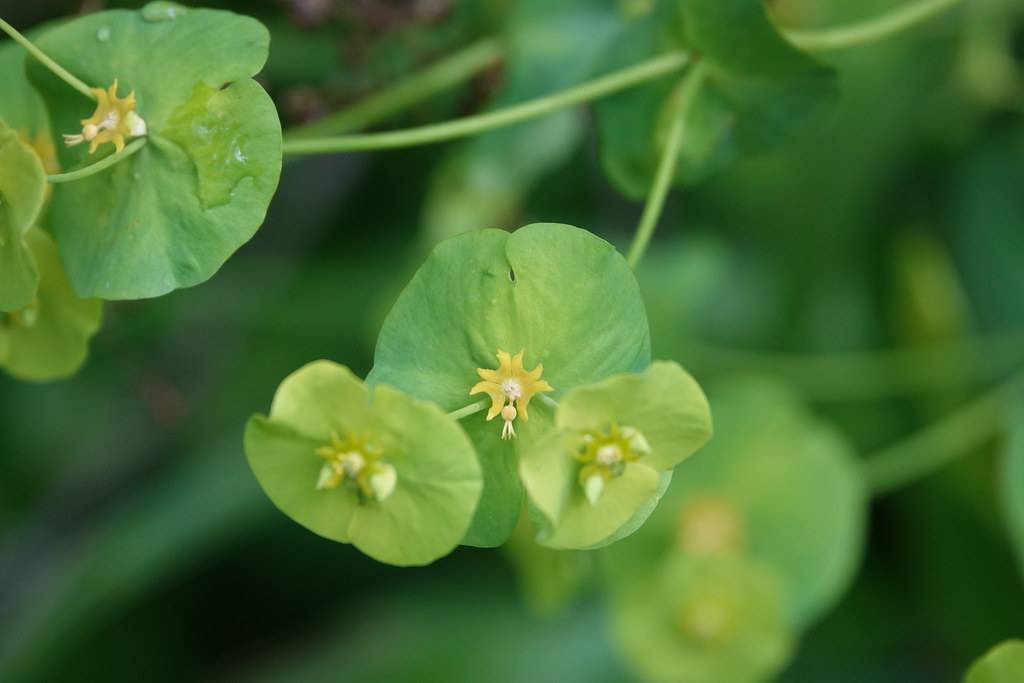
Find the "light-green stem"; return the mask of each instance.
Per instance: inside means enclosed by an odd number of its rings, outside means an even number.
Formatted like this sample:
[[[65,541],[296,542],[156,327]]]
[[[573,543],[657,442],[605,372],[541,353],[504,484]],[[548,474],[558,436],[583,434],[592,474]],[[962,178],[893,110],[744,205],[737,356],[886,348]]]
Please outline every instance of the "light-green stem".
[[[883,495],[910,484],[934,473],[960,458],[976,452],[994,437],[1005,424],[1004,413],[1007,397],[1021,385],[1024,376],[1018,376],[1005,384],[999,386],[936,422],[866,459],[863,466],[869,489],[874,496]]]
[[[460,84],[478,72],[500,61],[502,57],[501,45],[497,39],[489,38],[477,42],[450,56],[442,59],[394,85],[341,110],[311,123],[285,131],[287,141],[327,135],[338,135],[358,130],[381,120],[426,99],[432,95]]]
[[[799,48],[809,51],[827,51],[843,49],[885,39],[951,9],[958,4],[960,0],[917,0],[884,15],[846,26],[827,29],[811,30],[794,30],[785,32],[786,37]]]
[[[7,22],[0,18],[0,29],[18,43],[59,78],[91,100],[96,99],[89,86],[66,70],[44,53],[34,44]]]
[[[472,135],[518,123],[599,98],[681,70],[691,61],[686,53],[670,53],[612,73],[566,90],[504,109],[442,123],[398,131],[326,138],[305,139],[286,141],[283,149],[285,154],[314,154],[389,149],[434,143]]]
[[[485,399],[448,413],[448,416],[458,420],[464,418],[482,411],[489,405],[489,401]]]
[[[47,176],[47,182],[55,184],[76,181],[94,175],[128,158],[140,150],[146,143],[146,138],[142,137],[132,141],[119,153],[112,154],[91,165],[69,172]]]
[[[682,141],[690,106],[698,93],[704,77],[703,65],[699,64],[682,80],[672,115],[672,121],[651,189],[647,199],[641,219],[627,255],[627,263],[634,271],[644,254],[660,218],[666,198],[677,168],[682,147]]]

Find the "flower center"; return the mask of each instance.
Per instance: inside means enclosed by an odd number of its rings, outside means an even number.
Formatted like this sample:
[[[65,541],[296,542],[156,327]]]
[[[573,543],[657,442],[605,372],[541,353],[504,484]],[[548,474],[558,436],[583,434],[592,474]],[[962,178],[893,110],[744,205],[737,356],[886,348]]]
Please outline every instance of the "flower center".
[[[521,398],[523,391],[522,386],[518,380],[513,378],[505,379],[501,384],[501,389],[504,395],[512,402]]]
[[[336,433],[332,433],[330,444],[317,449],[316,454],[326,461],[321,468],[316,486],[317,490],[332,490],[342,488],[355,491],[361,504],[371,500],[382,502],[393,493],[397,482],[397,474],[395,468],[381,459],[382,454],[367,436],[356,436],[350,435],[343,439]]]
[[[676,614],[676,627],[683,636],[690,640],[702,645],[710,645],[720,642],[727,637],[732,627],[732,615],[728,605],[721,600],[713,597],[700,597],[681,606]]]
[[[548,382],[540,379],[543,372],[543,365],[539,364],[532,370],[527,371],[523,364],[524,350],[513,356],[500,349],[497,353],[498,369],[477,368],[477,372],[482,380],[472,387],[470,394],[486,393],[492,401],[487,416],[488,421],[500,414],[504,422],[501,434],[502,439],[508,440],[516,437],[514,422],[520,415],[524,421],[528,420],[528,406],[533,396],[538,393],[554,391]]]
[[[637,429],[630,427],[623,427],[613,424],[606,429],[585,433],[581,438],[577,450],[571,455],[582,464],[578,477],[579,484],[591,505],[596,505],[600,498],[607,482],[622,475],[628,463],[636,460],[650,453],[651,449],[644,435]]]
[[[736,507],[724,498],[716,496],[706,496],[694,500],[686,505],[680,514],[677,535],[678,543],[683,550],[692,554],[700,556],[739,551],[743,547],[745,534],[744,524]]]

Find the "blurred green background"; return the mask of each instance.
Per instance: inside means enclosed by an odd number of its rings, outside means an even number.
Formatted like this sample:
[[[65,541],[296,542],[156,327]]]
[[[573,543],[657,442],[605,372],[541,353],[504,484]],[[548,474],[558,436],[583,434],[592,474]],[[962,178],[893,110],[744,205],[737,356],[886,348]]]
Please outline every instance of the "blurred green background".
[[[625,248],[642,207],[617,196],[601,173],[591,116],[580,110],[473,140],[415,149],[289,160],[265,226],[209,283],[152,301],[110,304],[87,366],[72,380],[40,387],[0,378],[0,680],[617,681],[632,680],[611,644],[599,581],[556,615],[541,617],[522,596],[521,575],[507,553],[463,548],[427,569],[396,569],[375,563],[350,547],[323,541],[278,513],[262,494],[244,459],[241,435],[249,414],[265,411],[281,378],[313,358],[335,359],[366,375],[381,319],[432,243],[464,229],[559,221],[581,226]],[[825,56],[840,69],[841,98],[836,109],[780,154],[744,162],[698,186],[674,191],[651,250],[638,271],[649,307],[655,355],[680,361],[706,386],[752,372],[785,381],[865,455],[940,417],[1013,371],[1024,359],[1024,3],[1017,0],[969,0],[963,8],[888,41]],[[836,609],[804,636],[782,682],[957,681],[971,660],[999,640],[1024,633],[1024,587],[995,494],[994,472],[1003,439],[993,438],[980,453],[904,490],[873,501],[862,570]],[[584,77],[603,23],[524,21],[515,0],[283,0],[204,3],[257,16],[273,33],[270,62],[260,80],[275,98],[286,127],[344,106],[484,37],[496,35],[512,46],[503,63],[384,122],[390,128],[442,120],[555,90]],[[826,26],[873,15],[899,3],[880,0],[773,0],[775,17],[790,26]],[[63,16],[133,3],[1,0],[0,15],[22,29]]]

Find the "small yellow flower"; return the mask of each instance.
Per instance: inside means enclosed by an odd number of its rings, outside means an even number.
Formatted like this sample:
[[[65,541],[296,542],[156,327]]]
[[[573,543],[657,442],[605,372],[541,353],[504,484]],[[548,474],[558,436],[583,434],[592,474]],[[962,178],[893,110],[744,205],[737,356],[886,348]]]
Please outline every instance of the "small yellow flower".
[[[485,393],[490,397],[492,404],[487,415],[488,421],[500,414],[504,421],[502,438],[507,440],[515,437],[513,422],[520,414],[525,422],[528,418],[528,405],[535,393],[550,392],[554,390],[548,382],[540,379],[543,371],[543,364],[538,364],[532,371],[526,371],[523,365],[523,350],[513,357],[507,352],[499,350],[497,356],[499,365],[497,370],[478,368],[477,372],[483,380],[472,387],[470,395]]]
[[[372,499],[383,501],[393,493],[397,480],[397,475],[394,467],[381,460],[381,451],[370,442],[369,436],[349,436],[343,439],[336,433],[331,433],[331,444],[317,449],[315,453],[327,462],[322,466],[316,486],[317,490],[333,490],[343,485],[356,490],[361,501]]]
[[[134,90],[124,99],[117,97],[118,83],[116,79],[107,90],[96,88],[91,89],[97,99],[97,108],[90,118],[81,120],[82,134],[64,135],[64,141],[67,146],[74,146],[86,141],[90,143],[89,154],[94,153],[100,145],[111,142],[115,145],[115,152],[121,152],[125,147],[125,138],[139,137],[147,133],[147,124],[135,111],[136,102]]]
[[[627,463],[635,461],[651,452],[650,446],[642,433],[631,427],[620,427],[613,423],[608,430],[592,432],[583,435],[578,449],[572,456],[583,465],[579,472],[578,479],[589,502],[596,506],[608,481],[621,475],[625,470]]]

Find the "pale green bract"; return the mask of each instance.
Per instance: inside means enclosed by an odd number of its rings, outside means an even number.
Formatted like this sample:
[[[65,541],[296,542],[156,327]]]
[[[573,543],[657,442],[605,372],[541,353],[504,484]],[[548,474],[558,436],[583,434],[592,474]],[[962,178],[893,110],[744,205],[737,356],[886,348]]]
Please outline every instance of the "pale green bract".
[[[458,424],[433,404],[410,397],[387,385],[370,389],[346,368],[328,361],[318,361],[305,366],[284,380],[276,393],[269,417],[255,416],[248,423],[244,442],[248,460],[261,486],[276,506],[293,520],[325,538],[351,544],[378,561],[403,566],[427,564],[451,552],[465,534],[478,503],[482,487],[481,472],[473,446]],[[393,489],[382,499],[363,499],[352,487],[317,488],[325,461],[316,451],[331,443],[332,436],[368,438],[380,451],[380,459],[394,469]]]
[[[1024,640],[1008,640],[996,646],[973,664],[968,671],[962,683],[1019,683],[1024,680]]]
[[[72,283],[80,294],[111,299],[151,298],[205,281],[259,228],[278,183],[281,167],[281,128],[272,100],[251,77],[260,71],[268,55],[269,33],[258,21],[223,11],[187,8],[169,3],[155,3],[139,11],[112,10],[81,17],[46,32],[38,39],[39,48],[92,87],[108,88],[117,79],[120,97],[135,91],[138,113],[148,124],[147,144],[137,153],[99,174],[55,187],[50,213],[51,223]],[[29,63],[30,79],[44,97],[55,134],[81,132],[80,120],[91,116],[95,105],[33,60]],[[61,168],[68,171],[91,164],[113,152],[112,144],[88,155],[88,145],[60,149]]]
[[[479,378],[476,368],[494,368],[496,351],[525,352],[525,368],[543,364],[543,378],[553,386],[555,399],[575,387],[596,382],[618,373],[642,371],[650,362],[649,328],[638,286],[623,257],[609,243],[579,228],[557,224],[534,224],[515,231],[483,230],[460,235],[441,243],[421,267],[387,316],[378,338],[374,367],[367,380],[369,384],[389,384],[450,411],[465,407],[481,398],[468,394]],[[501,419],[488,421],[483,411],[460,421],[476,447],[484,473],[484,493],[474,521],[463,543],[491,548],[507,541],[523,508],[524,495],[518,472],[518,456],[552,429],[554,410],[536,397],[529,406],[529,420],[516,420],[517,439],[501,441]]]
[[[675,556],[650,574],[636,574],[632,582],[612,585],[609,592],[611,626],[622,655],[642,676],[643,680],[656,683],[751,683],[769,679],[786,664],[794,647],[794,639],[783,618],[783,603],[780,584],[772,572],[754,563],[729,556],[702,558]]]
[[[83,300],[75,294],[63,271],[55,245],[49,234],[36,227],[26,233],[25,242],[38,268],[40,278],[38,289],[34,294],[32,302],[22,310],[6,313],[0,311],[0,368],[17,378],[30,381],[50,381],[65,378],[75,373],[86,359],[89,341],[99,328],[102,314],[101,302],[95,299]]]
[[[543,545],[561,549],[599,547],[620,539],[636,530],[652,512],[668,485],[672,469],[702,446],[712,436],[711,416],[706,398],[696,381],[676,363],[657,361],[642,373],[617,375],[599,383],[574,389],[562,399],[556,413],[555,430],[536,447],[521,453],[520,473],[531,502],[542,516],[538,541]],[[636,430],[649,445],[650,452],[634,461],[625,463],[622,473],[606,481],[598,499],[592,502],[586,497],[580,475],[582,465],[574,456],[584,435],[606,431],[613,425]]]
[[[38,268],[26,239],[26,233],[35,223],[43,204],[46,182],[42,164],[37,154],[0,118],[0,312],[19,310],[30,304],[35,297],[39,282]]]

